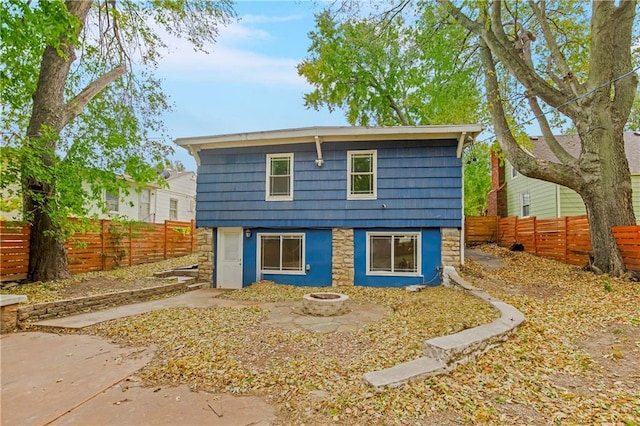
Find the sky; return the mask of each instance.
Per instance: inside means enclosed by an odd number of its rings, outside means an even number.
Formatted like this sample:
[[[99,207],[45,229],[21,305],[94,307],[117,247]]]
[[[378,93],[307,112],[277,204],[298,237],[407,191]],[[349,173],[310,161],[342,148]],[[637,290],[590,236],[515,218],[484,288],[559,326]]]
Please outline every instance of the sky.
[[[298,76],[296,66],[308,56],[307,51],[310,44],[307,34],[314,29],[314,14],[321,11],[319,3],[305,1],[239,1],[234,6],[239,19],[226,27],[221,27],[217,43],[209,48],[210,54],[196,53],[186,41],[170,40],[172,51],[160,62],[157,74],[162,79],[165,90],[174,104],[173,111],[165,115],[165,122],[172,139],[187,137],[313,126],[348,125],[343,112],[308,109],[304,106],[304,94],[313,90],[303,77]],[[172,159],[181,161],[188,170],[196,171],[196,162],[184,148],[174,145],[175,153]]]

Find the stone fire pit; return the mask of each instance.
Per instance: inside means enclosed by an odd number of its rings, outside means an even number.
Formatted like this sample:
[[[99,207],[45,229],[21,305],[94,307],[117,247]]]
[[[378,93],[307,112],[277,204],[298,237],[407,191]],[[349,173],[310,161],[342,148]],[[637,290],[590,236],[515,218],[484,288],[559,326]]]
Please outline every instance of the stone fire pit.
[[[333,316],[342,315],[348,312],[347,300],[350,298],[347,295],[338,293],[328,292],[317,292],[303,295],[303,312],[309,315],[316,316]]]

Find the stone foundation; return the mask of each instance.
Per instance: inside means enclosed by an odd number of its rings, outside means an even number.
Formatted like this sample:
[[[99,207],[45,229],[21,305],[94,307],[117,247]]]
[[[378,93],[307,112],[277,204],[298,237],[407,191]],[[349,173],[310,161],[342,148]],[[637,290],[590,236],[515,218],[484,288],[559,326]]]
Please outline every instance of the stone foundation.
[[[448,266],[459,267],[461,262],[461,238],[460,229],[456,228],[441,228],[441,246],[442,266]]]
[[[214,266],[213,262],[214,258],[213,233],[213,228],[197,228],[198,248],[198,275],[197,277],[198,281],[203,281],[209,283],[208,287],[211,287],[213,282],[213,276]]]
[[[332,231],[332,287],[343,286],[354,286],[354,236],[353,229],[349,228],[334,228]]]

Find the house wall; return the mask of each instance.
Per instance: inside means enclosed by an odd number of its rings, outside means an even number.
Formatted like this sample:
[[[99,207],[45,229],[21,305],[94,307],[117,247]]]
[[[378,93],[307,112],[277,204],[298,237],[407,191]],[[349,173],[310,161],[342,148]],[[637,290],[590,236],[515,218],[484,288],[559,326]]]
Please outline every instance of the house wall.
[[[514,179],[511,174],[512,165],[508,164],[506,168],[506,174],[507,184],[505,188],[507,195],[507,216],[521,216],[520,205],[520,192],[529,191],[530,195],[530,216],[534,216],[540,219],[586,215],[586,209],[580,196],[573,190],[564,186],[527,177],[520,174]],[[633,207],[636,219],[636,223],[640,224],[640,174],[631,175]]]
[[[429,141],[429,147],[423,142],[392,142],[326,143],[322,145],[324,164],[320,168],[314,163],[317,157],[314,144],[206,150],[200,152],[201,165],[198,170],[197,226],[286,227],[356,228],[361,227],[461,227],[462,211],[462,179],[461,160],[456,157],[456,141]],[[377,149],[378,177],[377,200],[347,200],[347,149]],[[265,201],[266,156],[270,153],[294,153],[294,201]]]
[[[192,171],[178,176],[169,178],[167,181],[169,188],[159,188],[156,192],[156,199],[155,210],[153,205],[151,209],[155,211],[155,221],[161,223],[167,220],[189,221],[195,218],[196,175]],[[177,219],[170,218],[170,199],[178,199],[178,214]]]
[[[506,170],[507,212],[507,216],[521,216],[521,201],[520,194],[524,192],[529,192],[530,196],[530,212],[529,216],[535,216],[539,218],[548,218],[557,217],[557,200],[556,185],[552,183],[543,181],[536,179],[532,179],[518,173],[517,177],[512,177],[512,166],[508,163]]]

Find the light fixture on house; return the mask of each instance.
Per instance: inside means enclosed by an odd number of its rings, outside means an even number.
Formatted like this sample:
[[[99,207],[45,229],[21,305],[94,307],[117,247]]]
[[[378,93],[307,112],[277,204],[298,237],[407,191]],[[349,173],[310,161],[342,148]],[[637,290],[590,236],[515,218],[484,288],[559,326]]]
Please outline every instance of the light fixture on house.
[[[252,234],[252,231],[250,229],[246,229],[245,232],[246,239],[247,238],[251,238]]]

